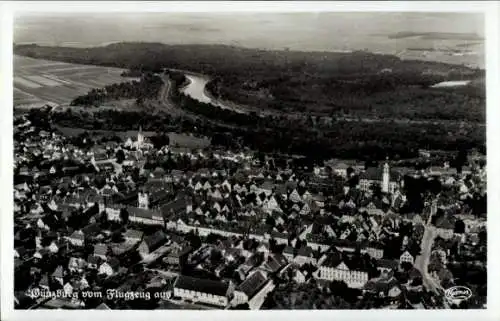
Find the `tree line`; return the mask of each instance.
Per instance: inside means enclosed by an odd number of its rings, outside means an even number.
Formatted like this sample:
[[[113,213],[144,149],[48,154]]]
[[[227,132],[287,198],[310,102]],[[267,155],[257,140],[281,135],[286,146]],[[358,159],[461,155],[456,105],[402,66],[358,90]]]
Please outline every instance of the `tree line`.
[[[134,80],[129,82],[125,82],[108,85],[103,88],[94,88],[84,95],[76,97],[71,103],[71,106],[93,106],[97,107],[109,101],[121,99],[136,99],[137,103],[141,104],[144,100],[156,98],[163,84],[161,77],[149,73],[145,73],[139,81]]]

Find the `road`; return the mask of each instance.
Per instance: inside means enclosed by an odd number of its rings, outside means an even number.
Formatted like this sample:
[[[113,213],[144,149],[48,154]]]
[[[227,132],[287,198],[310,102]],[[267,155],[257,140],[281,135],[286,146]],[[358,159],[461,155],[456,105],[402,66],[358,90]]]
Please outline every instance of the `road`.
[[[434,292],[437,296],[441,296],[443,294],[444,290],[437,280],[430,276],[428,272],[428,267],[432,250],[432,246],[437,233],[434,227],[432,226],[431,221],[437,210],[437,200],[433,200],[431,206],[431,212],[424,227],[424,233],[422,238],[421,247],[421,254],[415,258],[415,267],[421,272],[422,276],[423,286],[430,291]],[[443,303],[444,308],[448,309],[450,307],[444,298]]]

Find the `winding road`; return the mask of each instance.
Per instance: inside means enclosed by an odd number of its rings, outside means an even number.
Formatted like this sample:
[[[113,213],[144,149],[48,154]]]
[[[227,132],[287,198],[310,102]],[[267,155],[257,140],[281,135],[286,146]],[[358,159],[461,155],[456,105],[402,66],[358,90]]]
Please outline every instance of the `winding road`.
[[[421,253],[418,257],[417,255],[414,266],[421,272],[422,276],[423,286],[430,291],[434,292],[438,296],[442,296],[445,291],[436,279],[429,275],[428,271],[428,267],[432,250],[432,246],[437,233],[434,227],[432,226],[431,221],[437,210],[437,200],[433,200],[431,206],[431,212],[427,221],[424,227],[424,233],[422,238],[421,247]],[[443,305],[446,309],[450,308],[448,304],[444,298]]]

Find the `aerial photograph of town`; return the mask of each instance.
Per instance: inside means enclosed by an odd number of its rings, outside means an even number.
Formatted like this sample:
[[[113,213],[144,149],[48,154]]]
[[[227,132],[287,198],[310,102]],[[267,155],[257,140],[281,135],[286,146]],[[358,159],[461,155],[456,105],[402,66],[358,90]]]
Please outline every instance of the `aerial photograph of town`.
[[[38,13],[22,12],[14,17],[13,57],[14,309],[113,310],[259,310],[487,309],[487,243],[485,25],[483,14],[432,12],[144,12],[140,13],[70,12]]]

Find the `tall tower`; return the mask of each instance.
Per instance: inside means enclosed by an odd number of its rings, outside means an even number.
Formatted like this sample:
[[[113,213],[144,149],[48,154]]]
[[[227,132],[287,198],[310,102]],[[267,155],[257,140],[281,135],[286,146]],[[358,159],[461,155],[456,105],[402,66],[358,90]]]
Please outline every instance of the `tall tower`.
[[[389,192],[389,186],[390,176],[389,165],[386,158],[386,163],[385,163],[383,168],[382,187],[382,192],[387,193]]]
[[[139,130],[137,137],[137,140],[138,146],[142,146],[142,145],[144,141],[144,137],[142,133],[142,125],[141,127],[140,125]]]
[[[149,207],[149,198],[147,193],[145,192],[139,192],[138,195],[138,206],[139,208],[148,209]]]

